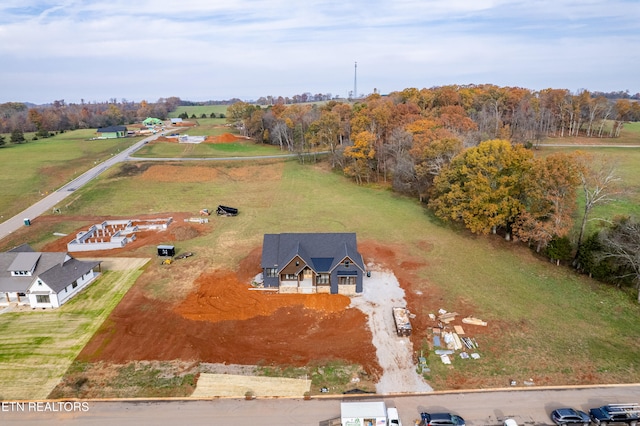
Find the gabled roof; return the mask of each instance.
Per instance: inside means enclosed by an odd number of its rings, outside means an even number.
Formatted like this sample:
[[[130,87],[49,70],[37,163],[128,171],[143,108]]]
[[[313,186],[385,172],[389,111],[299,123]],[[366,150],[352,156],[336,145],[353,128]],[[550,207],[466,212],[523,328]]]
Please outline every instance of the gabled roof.
[[[110,127],[98,128],[97,131],[99,133],[111,133],[124,132],[128,129],[124,126],[108,126]]]
[[[99,265],[101,261],[81,261],[75,258],[71,258],[63,264],[58,264],[38,276],[43,281],[53,290],[57,293],[79,278]]]
[[[27,244],[22,244],[22,245],[12,248],[14,249],[9,250],[9,252],[33,252],[35,251],[32,247]]]
[[[35,252],[28,246],[24,245],[0,254],[0,292],[25,292],[38,277],[46,282],[56,293],[98,265],[100,261],[81,261],[76,259],[64,252]],[[9,267],[13,268],[17,266],[21,268],[26,265],[25,258],[38,256],[31,276],[12,276]],[[28,268],[12,270],[32,270]]]
[[[41,253],[33,252],[17,252],[12,262],[7,269],[9,271],[34,271],[37,263],[41,256]]]
[[[284,267],[297,255],[318,273],[329,272],[347,257],[364,271],[365,268],[362,257],[357,250],[356,233],[284,233],[282,234],[265,234],[263,243],[262,268],[276,268],[280,271]]]

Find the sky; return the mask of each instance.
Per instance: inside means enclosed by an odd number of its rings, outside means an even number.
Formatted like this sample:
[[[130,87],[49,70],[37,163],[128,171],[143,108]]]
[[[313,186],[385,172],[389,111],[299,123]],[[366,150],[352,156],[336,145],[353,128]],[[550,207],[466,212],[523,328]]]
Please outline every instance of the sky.
[[[63,99],[68,103],[120,100],[153,102],[172,96],[194,101],[231,99],[255,100],[262,96],[291,96],[307,92],[346,97],[356,88],[359,95],[447,85],[490,84],[535,90],[554,89],[640,92],[640,0],[157,0],[1,0],[0,5],[0,102],[29,102],[41,104]]]

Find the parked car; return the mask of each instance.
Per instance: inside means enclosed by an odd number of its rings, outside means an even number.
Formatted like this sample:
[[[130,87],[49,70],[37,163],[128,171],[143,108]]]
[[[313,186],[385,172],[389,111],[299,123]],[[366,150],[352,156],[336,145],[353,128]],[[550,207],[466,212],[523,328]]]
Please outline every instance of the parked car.
[[[503,425],[504,426],[518,426],[517,422],[513,419],[505,419]]]
[[[398,411],[397,408],[393,407],[389,407],[388,409],[387,407],[387,416],[389,421],[389,425],[392,426],[402,426],[402,423],[399,417]]]
[[[465,426],[465,422],[463,418],[459,416],[449,413],[431,413],[421,412],[421,419],[420,426]]]
[[[581,424],[587,426],[590,424],[591,420],[589,416],[586,412],[578,410],[571,408],[561,408],[553,411],[550,416],[553,422],[557,425],[576,425]]]
[[[640,405],[636,404],[611,404],[600,407],[590,409],[589,413],[592,421],[597,425],[622,424],[637,425],[640,420]]]

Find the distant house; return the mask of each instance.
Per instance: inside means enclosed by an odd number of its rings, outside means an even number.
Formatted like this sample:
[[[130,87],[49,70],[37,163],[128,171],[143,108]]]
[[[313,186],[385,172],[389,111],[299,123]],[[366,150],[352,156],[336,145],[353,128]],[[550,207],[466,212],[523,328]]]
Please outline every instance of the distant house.
[[[264,288],[276,288],[282,293],[324,293],[352,295],[363,292],[363,279],[365,268],[362,255],[357,251],[356,233],[285,233],[281,234],[264,234],[261,266],[263,270]]]
[[[99,134],[98,138],[102,139],[119,138],[127,136],[127,128],[124,126],[108,126],[110,127],[101,128],[97,129],[97,133]]]
[[[148,127],[161,126],[164,124],[162,120],[161,120],[157,118],[149,117],[142,121],[144,126]]]
[[[178,124],[183,122],[183,119],[181,118],[171,118],[171,124]]]
[[[79,261],[67,253],[59,252],[35,252],[29,245],[22,245],[4,253],[0,253],[0,305],[8,305],[12,303],[31,306],[33,308],[56,308],[65,303],[87,286],[98,276],[101,261]]]

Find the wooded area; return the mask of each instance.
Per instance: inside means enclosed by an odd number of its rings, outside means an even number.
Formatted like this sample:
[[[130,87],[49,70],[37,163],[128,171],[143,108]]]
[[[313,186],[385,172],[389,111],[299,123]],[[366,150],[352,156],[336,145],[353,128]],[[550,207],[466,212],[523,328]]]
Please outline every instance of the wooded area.
[[[488,85],[465,85],[422,89],[408,88],[385,96],[375,93],[363,99],[347,101],[327,100],[330,96],[296,96],[292,99],[268,97],[255,104],[237,100],[226,109],[227,122],[258,143],[276,145],[282,150],[303,154],[327,151],[333,167],[341,170],[358,184],[378,182],[391,186],[397,192],[417,197],[431,208],[436,216],[445,221],[459,222],[476,234],[501,233],[508,239],[515,237],[558,261],[573,258],[573,265],[586,273],[610,276],[613,271],[594,254],[603,250],[584,234],[585,225],[594,204],[607,202],[615,192],[615,169],[599,160],[580,155],[558,154],[535,158],[531,150],[547,138],[617,138],[626,122],[640,121],[640,102],[627,96],[614,99],[606,93],[572,92],[565,89],[528,90],[523,88]],[[68,104],[55,100],[51,105],[32,107],[19,103],[0,104],[0,132],[12,132],[11,143],[26,142],[21,132],[36,131],[36,136],[68,130],[134,123],[151,116],[164,119],[179,106],[188,103],[172,96],[154,103],[116,102]],[[572,243],[567,239],[575,221],[579,186],[586,199],[579,236]],[[280,101],[301,102],[305,99],[320,99],[319,103],[300,103],[286,104]],[[300,155],[301,162],[311,157]],[[265,107],[258,104],[276,102]]]

